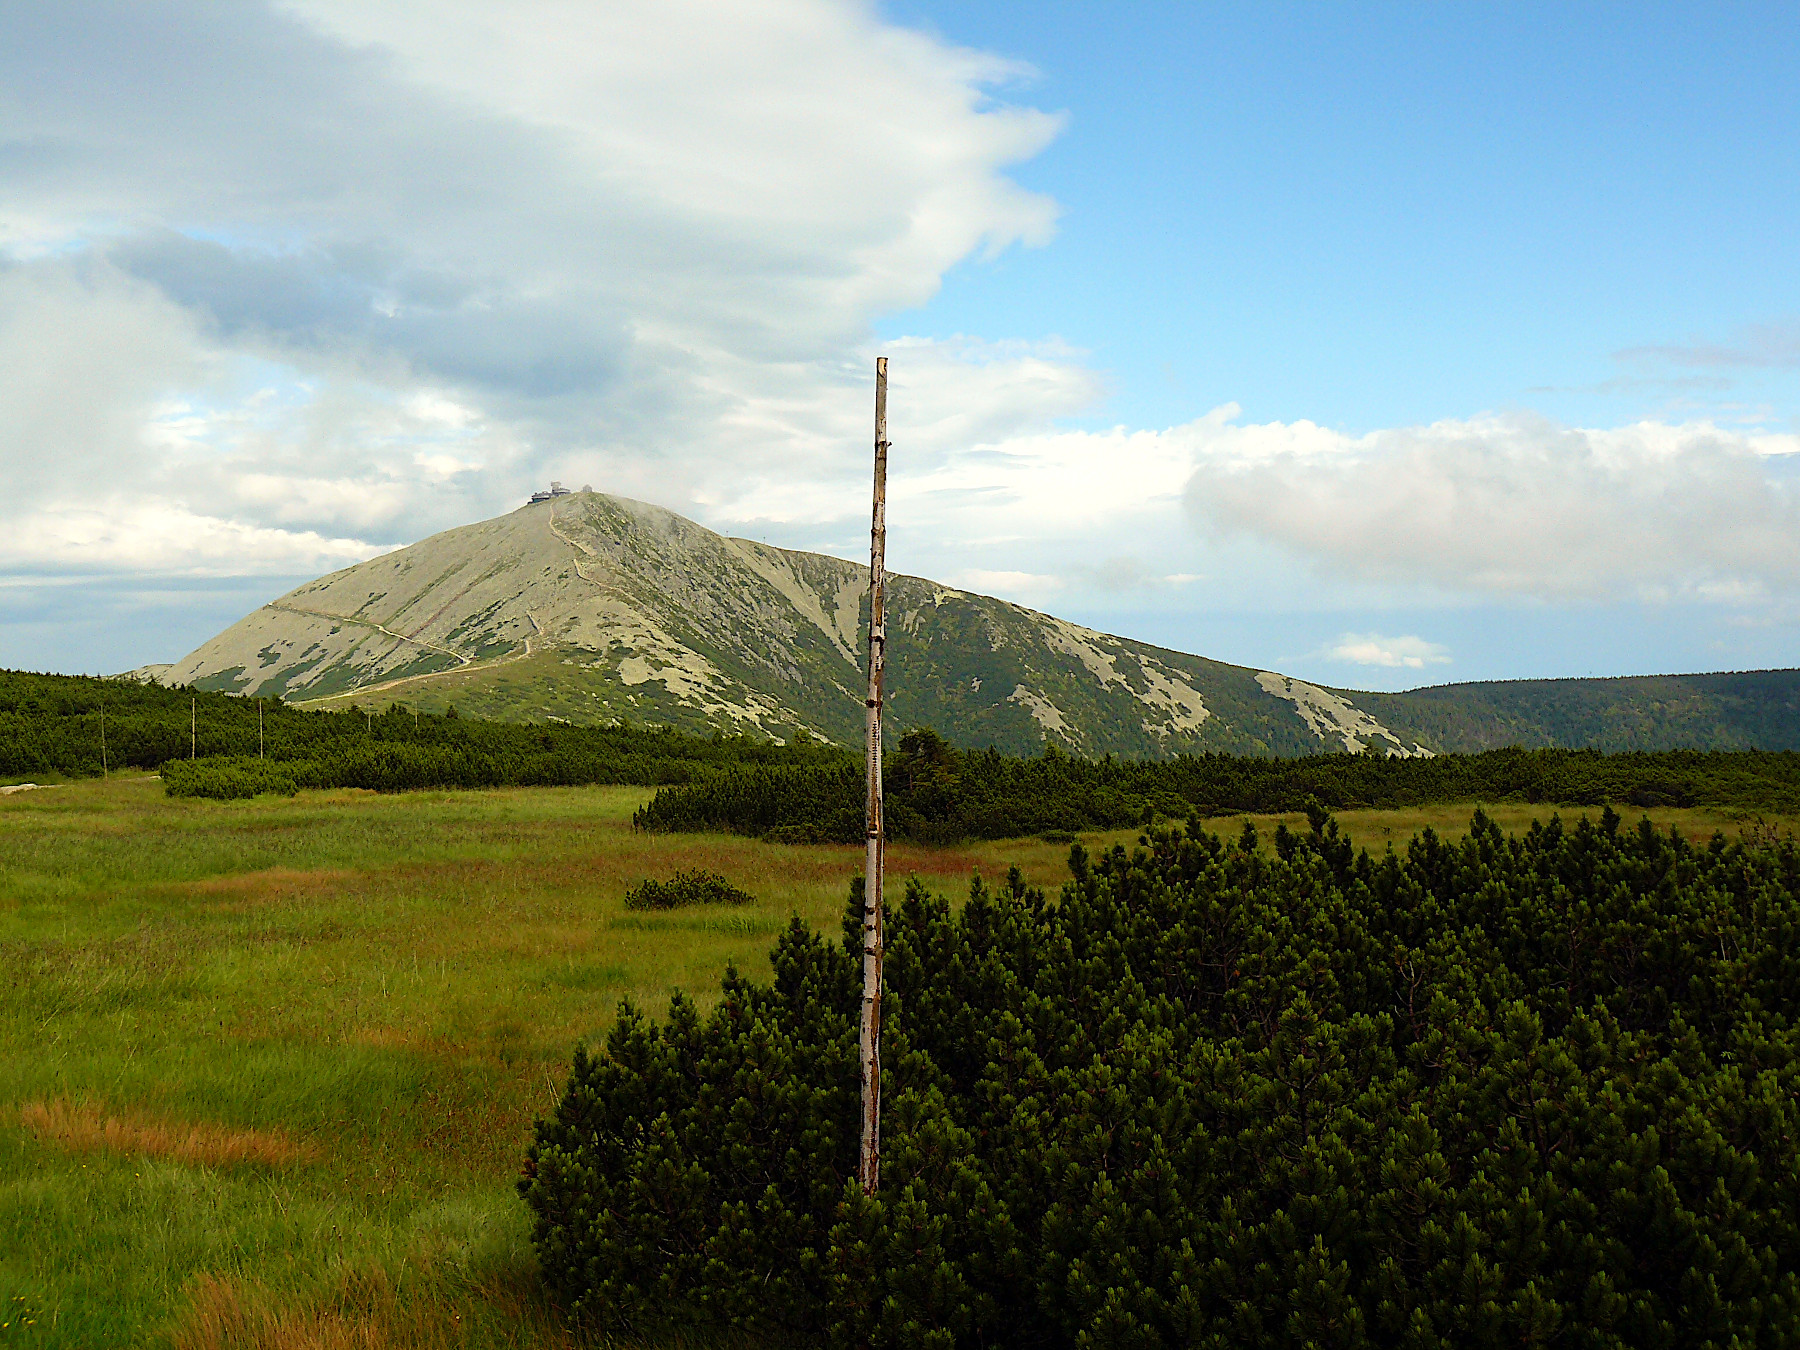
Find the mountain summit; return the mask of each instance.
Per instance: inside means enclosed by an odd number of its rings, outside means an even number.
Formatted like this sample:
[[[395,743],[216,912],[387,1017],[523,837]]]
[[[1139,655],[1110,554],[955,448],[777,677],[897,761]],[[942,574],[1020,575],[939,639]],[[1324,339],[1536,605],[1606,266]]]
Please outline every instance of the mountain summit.
[[[867,567],[718,534],[661,507],[589,491],[546,497],[499,518],[451,530],[304,585],[257,610],[161,673],[162,681],[325,705],[390,700],[502,718],[658,722],[682,727],[859,742],[863,724],[862,627],[866,613]],[[892,726],[931,725],[961,744],[1032,753],[1048,744],[1082,755],[1156,756],[1207,750],[1270,755],[1342,750],[1408,755],[1503,744],[1800,746],[1800,681],[1796,672],[1447,686],[1397,695],[1337,690],[1111,636],[990,597],[898,574],[889,578],[888,707]]]

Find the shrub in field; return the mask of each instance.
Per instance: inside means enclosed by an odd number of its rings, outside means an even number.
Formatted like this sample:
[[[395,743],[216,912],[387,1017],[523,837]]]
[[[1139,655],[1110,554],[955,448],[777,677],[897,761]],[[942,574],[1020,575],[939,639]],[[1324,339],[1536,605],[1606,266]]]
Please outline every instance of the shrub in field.
[[[1691,846],[1648,825],[1623,831],[1616,815],[1507,838],[1481,814],[1457,845],[1425,832],[1401,853],[1355,854],[1322,809],[1306,833],[1279,832],[1275,858],[1189,826],[1092,859],[1077,846],[1061,896],[976,881],[960,910],[914,886],[887,918],[882,1189],[869,1198],[856,1186],[859,893],[853,888],[842,945],[793,924],[776,946],[769,985],[729,975],[711,1012],[677,996],[660,1026],[626,1005],[601,1054],[579,1053],[554,1116],[539,1123],[521,1182],[545,1276],[579,1316],[626,1331],[669,1320],[730,1325],[787,1343],[875,1346],[1789,1346],[1800,1343],[1800,851],[1792,844]]]
[[[224,800],[250,798],[262,794],[297,795],[296,765],[272,763],[252,758],[232,759],[215,757],[207,760],[172,760],[163,765],[161,773],[166,794],[175,797],[198,797]]]
[[[634,910],[664,909],[703,904],[754,904],[754,896],[732,885],[722,874],[703,870],[678,871],[669,881],[647,879],[626,891],[624,897],[625,906]]]

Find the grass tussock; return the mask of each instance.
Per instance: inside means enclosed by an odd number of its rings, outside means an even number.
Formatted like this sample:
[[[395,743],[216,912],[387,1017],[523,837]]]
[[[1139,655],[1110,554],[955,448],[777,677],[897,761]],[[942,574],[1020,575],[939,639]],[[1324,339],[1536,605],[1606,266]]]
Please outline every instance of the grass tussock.
[[[219,1168],[252,1165],[281,1168],[317,1157],[317,1149],[280,1131],[235,1128],[220,1124],[173,1122],[134,1115],[103,1114],[97,1107],[61,1099],[30,1103],[20,1108],[20,1123],[41,1141],[75,1152],[107,1152],[155,1157],[187,1165]]]

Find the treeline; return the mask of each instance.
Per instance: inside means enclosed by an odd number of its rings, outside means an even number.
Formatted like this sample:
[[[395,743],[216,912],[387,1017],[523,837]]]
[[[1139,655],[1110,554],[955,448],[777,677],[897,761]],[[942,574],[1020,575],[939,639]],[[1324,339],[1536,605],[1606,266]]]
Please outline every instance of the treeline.
[[[729,767],[819,765],[849,762],[843,751],[818,743],[788,745],[745,736],[697,736],[661,727],[507,723],[417,714],[395,703],[383,712],[299,710],[282,703],[112,679],[0,672],[0,775],[98,776],[105,769],[161,770],[171,794],[228,797],[309,787],[363,787],[390,792],[425,788],[612,783],[669,784],[687,782]]]
[[[651,830],[718,830],[792,842],[855,840],[863,830],[863,778],[859,759],[842,749],[815,742],[783,746],[751,736],[698,736],[662,727],[508,723],[414,713],[395,703],[382,712],[300,710],[281,703],[127,681],[0,671],[0,774],[88,776],[110,769],[160,770],[172,795],[236,797],[309,788],[354,787],[381,791],[623,783],[663,786],[636,821]],[[1619,802],[1640,806],[1727,805],[1774,812],[1800,812],[1800,755],[1793,752],[1601,752],[1518,749],[1405,760],[1341,754],[1282,759],[1205,755],[1155,761],[1074,758],[1052,749],[1033,759],[955,748],[928,729],[903,735],[883,767],[889,834],[927,842],[1092,830],[1222,813],[1294,811],[1314,799],[1333,809],[1515,801],[1577,807]]]
[[[333,747],[314,759],[270,760],[239,756],[167,761],[160,771],[167,795],[225,799],[250,797],[266,793],[291,795],[303,788],[358,788],[382,792],[527,786],[648,785],[688,783],[718,773],[713,761],[680,753],[684,747],[674,746],[665,754],[635,752],[628,746],[609,749],[580,745],[559,749],[510,748],[494,750],[468,746],[376,742]]]
[[[1333,809],[1405,807],[1448,802],[1520,802],[1577,807],[1619,802],[1639,807],[1723,805],[1779,812],[1800,812],[1800,755],[1793,752],[1629,752],[1514,749],[1413,759],[1337,754],[1278,760],[1207,754],[1160,761],[1082,760],[1051,751],[1029,760],[988,751],[960,751],[929,731],[908,732],[883,767],[888,833],[927,842],[1101,829],[1215,814],[1296,811],[1313,799]],[[653,830],[717,830],[791,842],[855,840],[863,834],[863,774],[848,763],[801,767],[744,767],[663,789],[636,816],[640,827]]]
[[[1425,833],[1401,853],[1355,855],[1323,810],[1273,850],[1176,828],[1092,861],[1077,847],[1058,900],[1010,880],[955,907],[914,884],[886,919],[881,1186],[872,1198],[857,1186],[860,893],[852,889],[841,945],[795,922],[774,950],[772,985],[729,975],[711,1012],[677,995],[662,1026],[625,1005],[600,1054],[577,1053],[564,1095],[536,1132],[521,1181],[545,1278],[579,1317],[635,1337],[672,1320],[790,1344],[881,1347],[1342,1347],[1790,1348],[1800,1339],[1800,848],[1725,842],[1698,847],[1606,814],[1509,838],[1479,813],[1459,843]]]

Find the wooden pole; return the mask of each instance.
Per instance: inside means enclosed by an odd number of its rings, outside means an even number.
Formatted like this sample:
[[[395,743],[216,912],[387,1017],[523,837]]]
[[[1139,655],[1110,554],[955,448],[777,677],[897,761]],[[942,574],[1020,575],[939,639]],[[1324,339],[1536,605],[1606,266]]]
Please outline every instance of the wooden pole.
[[[258,701],[259,717],[259,761],[265,758],[264,702],[259,697]]]
[[[862,1128],[859,1179],[866,1195],[876,1192],[879,1177],[880,1075],[879,1051],[883,953],[882,906],[884,871],[881,720],[883,697],[886,469],[889,445],[886,432],[887,357],[876,361],[875,445],[871,543],[868,690],[866,705],[867,782],[866,845],[863,932],[864,951],[860,1038]]]
[[[100,731],[100,737],[102,746],[103,766],[103,778],[109,778],[109,771],[104,724],[104,710],[99,713]]]
[[[191,715],[190,732],[191,736],[190,755],[191,760],[197,757],[197,698],[191,698]]]

